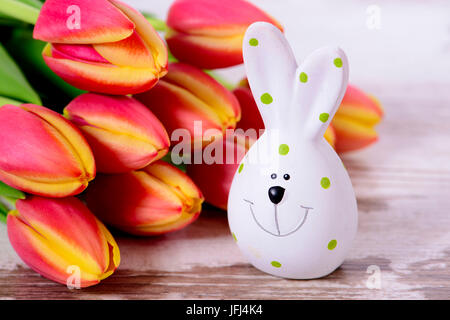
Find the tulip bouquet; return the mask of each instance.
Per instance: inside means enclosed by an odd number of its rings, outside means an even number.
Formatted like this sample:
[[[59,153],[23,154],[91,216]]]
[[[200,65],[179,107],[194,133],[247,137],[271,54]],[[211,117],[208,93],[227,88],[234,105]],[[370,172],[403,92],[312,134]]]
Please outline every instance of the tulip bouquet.
[[[240,161],[257,137],[244,134],[249,130],[262,131],[264,126],[246,80],[235,86],[226,83],[211,70],[242,64],[242,38],[248,26],[257,21],[270,22],[282,31],[284,27],[271,16],[245,0],[177,0],[171,5],[166,22],[147,14],[143,14],[118,0],[0,0],[0,219],[7,224],[8,235],[13,248],[28,266],[48,279],[79,288],[94,285],[112,274],[121,261],[118,245],[104,224],[132,235],[155,236],[184,228],[198,218],[204,201],[225,210],[231,181]],[[375,126],[383,116],[380,104],[372,97],[351,84],[340,108],[325,134],[327,141],[340,153],[366,147],[377,140]],[[200,161],[208,151],[215,161]],[[224,161],[230,151],[233,155],[232,161]]]

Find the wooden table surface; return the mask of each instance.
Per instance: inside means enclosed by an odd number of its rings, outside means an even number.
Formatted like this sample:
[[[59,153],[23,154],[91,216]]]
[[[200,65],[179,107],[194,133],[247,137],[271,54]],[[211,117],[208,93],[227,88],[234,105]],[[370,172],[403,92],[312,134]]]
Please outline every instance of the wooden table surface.
[[[386,110],[385,119],[378,128],[381,141],[367,149],[342,156],[350,174],[357,196],[359,212],[359,230],[352,250],[342,266],[332,274],[322,279],[304,281],[279,279],[256,270],[243,259],[229,232],[225,213],[206,208],[198,221],[181,231],[160,237],[147,239],[117,236],[122,256],[122,264],[115,274],[97,286],[81,290],[70,290],[63,286],[44,279],[24,265],[14,252],[8,242],[5,225],[0,225],[0,299],[26,298],[39,299],[306,299],[450,299],[450,58],[450,27],[446,32],[444,23],[448,23],[448,1],[434,1],[424,4],[413,0],[414,6],[402,8],[402,1],[386,2],[383,36],[373,35],[370,41],[362,43],[364,37],[353,39],[349,33],[361,34],[358,30],[349,27],[352,19],[336,18],[336,24],[316,23],[326,27],[331,37],[336,37],[342,29],[350,35],[342,41],[351,61],[355,61],[351,80],[377,96]],[[304,14],[305,20],[286,17],[288,36],[293,37],[296,25],[304,24],[322,16],[314,14]],[[333,7],[337,15],[354,14],[347,8],[352,6],[363,15],[369,2],[352,0],[348,6]],[[414,16],[420,16],[421,28],[439,28],[438,41],[419,30],[418,24],[413,24]],[[261,5],[279,18],[283,10],[271,1],[260,1]],[[400,49],[389,46],[402,40],[406,51],[411,53],[410,60],[404,59]],[[381,281],[379,288],[369,289],[367,281],[377,275]],[[312,36],[300,46],[306,51],[317,46]],[[392,19],[410,21],[399,28],[390,24]],[[306,2],[288,1],[291,6],[306,6]],[[395,7],[406,11],[396,15],[388,10]],[[324,0],[310,5],[320,11]],[[320,34],[325,42],[327,33],[321,29]],[[373,57],[383,53],[381,62]],[[415,45],[419,40],[428,45]],[[372,270],[381,270],[374,275]]]
[[[95,287],[81,290],[70,290],[41,277],[26,267],[15,254],[8,243],[5,225],[0,225],[0,298],[73,299],[238,299],[423,299],[450,299],[450,99],[447,86],[426,88],[430,94],[423,98],[423,89],[409,87],[386,90],[379,97],[389,111],[384,122],[379,127],[381,139],[374,147],[343,157],[356,191],[359,210],[359,231],[353,248],[342,266],[332,274],[322,279],[304,281],[279,279],[256,270],[243,259],[229,232],[225,213],[208,209],[203,212],[200,219],[184,230],[157,238],[145,239],[120,236],[118,240],[122,255],[122,264],[115,274]],[[378,266],[381,281],[379,289],[368,289],[367,279]]]

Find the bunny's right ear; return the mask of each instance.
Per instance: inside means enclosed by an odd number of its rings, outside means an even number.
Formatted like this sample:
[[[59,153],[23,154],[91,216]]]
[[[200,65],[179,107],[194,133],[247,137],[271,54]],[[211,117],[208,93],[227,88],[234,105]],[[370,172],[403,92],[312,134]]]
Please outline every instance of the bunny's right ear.
[[[247,30],[244,38],[243,47],[243,55],[248,81],[259,110],[263,119],[266,129],[271,128],[278,128],[283,112],[288,112],[288,109],[291,104],[293,87],[297,65],[293,52],[285,37],[280,30],[271,24],[264,22],[255,22]]]

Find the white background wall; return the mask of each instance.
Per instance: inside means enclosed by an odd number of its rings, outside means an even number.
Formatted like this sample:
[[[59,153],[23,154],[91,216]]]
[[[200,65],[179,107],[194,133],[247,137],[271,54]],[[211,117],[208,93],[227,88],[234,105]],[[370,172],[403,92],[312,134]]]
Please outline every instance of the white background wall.
[[[450,0],[430,0],[426,1],[414,0],[392,0],[388,1],[357,0],[251,0],[258,6],[276,18],[284,25],[286,34],[292,45],[299,61],[313,50],[324,45],[338,45],[346,51],[350,62],[350,81],[369,91],[378,91],[380,86],[409,84],[413,85],[437,82],[450,84]],[[173,0],[124,0],[137,8],[154,13],[164,19]],[[374,5],[380,9],[380,29],[370,29],[367,25],[369,18],[368,8]],[[230,79],[239,79],[243,74],[242,68],[234,68],[225,72]]]

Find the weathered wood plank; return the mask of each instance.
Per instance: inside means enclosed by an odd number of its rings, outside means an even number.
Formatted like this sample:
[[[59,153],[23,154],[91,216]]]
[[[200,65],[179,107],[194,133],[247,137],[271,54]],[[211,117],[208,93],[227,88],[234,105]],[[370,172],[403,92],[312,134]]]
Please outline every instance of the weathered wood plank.
[[[387,117],[379,127],[380,141],[372,147],[343,157],[357,194],[359,211],[359,231],[353,248],[348,258],[338,270],[323,279],[302,281],[280,279],[264,274],[253,268],[243,259],[229,233],[225,213],[209,209],[191,226],[176,233],[157,238],[143,239],[117,235],[122,254],[122,264],[117,272],[97,286],[81,290],[71,290],[40,277],[21,262],[8,243],[5,225],[0,226],[0,299],[188,299],[379,299],[450,299],[450,105],[448,59],[450,37],[442,31],[444,15],[449,7],[448,1],[435,1],[425,4],[415,1],[413,6],[404,6],[400,1],[382,5],[384,25],[380,33],[355,28],[352,23],[357,20],[363,29],[365,9],[370,1],[350,1],[348,6],[332,6],[333,23],[329,23],[330,15],[310,13],[324,11],[323,1],[308,3],[291,0],[285,3],[293,12],[311,12],[299,21],[297,16],[285,16],[287,34],[290,39],[298,38],[296,52],[304,53],[341,34],[340,41],[352,60],[352,80],[378,97],[385,107]],[[381,272],[381,289],[370,289],[365,285],[371,274],[367,272],[369,266],[378,266]],[[286,8],[268,0],[260,2],[264,8],[282,18]],[[346,19],[344,14],[361,14],[360,19]],[[168,2],[155,2],[161,5],[161,14],[167,10]],[[414,29],[417,17],[423,19],[419,30]],[[320,32],[320,38],[310,34],[315,26]],[[436,39],[425,32],[426,28],[441,37]],[[428,15],[421,16],[425,9]]]

